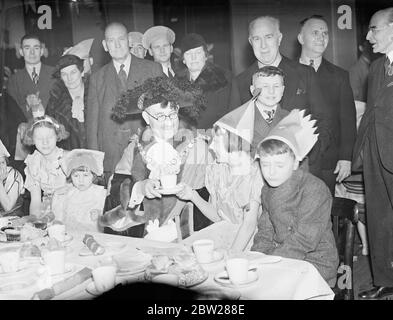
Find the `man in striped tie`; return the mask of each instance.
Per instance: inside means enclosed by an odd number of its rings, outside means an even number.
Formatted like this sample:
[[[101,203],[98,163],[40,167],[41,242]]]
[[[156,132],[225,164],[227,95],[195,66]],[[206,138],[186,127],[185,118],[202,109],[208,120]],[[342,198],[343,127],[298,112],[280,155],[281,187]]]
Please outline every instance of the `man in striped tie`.
[[[143,36],[142,41],[144,48],[148,50],[149,54],[153,57],[154,61],[160,63],[162,67],[164,73],[167,77],[172,78],[176,75],[172,67],[171,61],[171,57],[173,50],[173,44],[175,40],[175,34],[170,28],[163,26],[153,26],[146,31]]]

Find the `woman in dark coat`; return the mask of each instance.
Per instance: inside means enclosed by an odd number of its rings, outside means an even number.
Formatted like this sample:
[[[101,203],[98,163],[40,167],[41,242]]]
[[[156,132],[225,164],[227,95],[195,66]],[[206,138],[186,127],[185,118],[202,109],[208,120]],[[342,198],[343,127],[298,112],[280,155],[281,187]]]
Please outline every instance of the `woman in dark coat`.
[[[83,77],[83,60],[75,55],[68,54],[61,57],[58,62],[54,76],[58,79],[54,84],[50,93],[49,101],[46,110],[46,114],[54,118],[62,124],[70,134],[69,138],[61,142],[59,145],[62,149],[71,150],[77,148],[87,148],[86,138],[85,119],[87,103],[88,87],[89,82],[87,76]]]
[[[202,88],[206,101],[206,109],[202,112],[198,121],[197,128],[204,129],[212,128],[213,124],[221,117],[228,112],[229,98],[231,78],[231,74],[217,65],[208,60],[208,54],[207,45],[203,37],[198,34],[192,33],[187,35],[182,39],[181,46],[182,54],[183,58],[183,62],[187,67],[176,74],[177,77],[186,79],[196,84]],[[181,110],[178,115],[181,117]]]

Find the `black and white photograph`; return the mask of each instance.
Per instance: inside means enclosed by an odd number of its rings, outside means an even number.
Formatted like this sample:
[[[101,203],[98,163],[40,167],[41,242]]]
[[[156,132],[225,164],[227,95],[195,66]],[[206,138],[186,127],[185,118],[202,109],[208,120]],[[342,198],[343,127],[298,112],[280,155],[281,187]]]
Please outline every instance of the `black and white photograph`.
[[[247,320],[252,309],[259,310],[256,300],[393,300],[393,1],[385,0],[0,0],[0,300],[88,300],[92,301],[127,300],[138,313],[137,319],[169,318],[189,319],[216,316]]]

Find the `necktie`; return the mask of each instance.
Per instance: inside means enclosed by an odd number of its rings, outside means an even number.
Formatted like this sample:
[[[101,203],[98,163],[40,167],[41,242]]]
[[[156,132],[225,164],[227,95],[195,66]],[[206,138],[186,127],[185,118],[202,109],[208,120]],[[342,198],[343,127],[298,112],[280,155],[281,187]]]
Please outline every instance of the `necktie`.
[[[392,76],[393,74],[393,66],[388,57],[387,56],[385,63],[385,75],[390,76]]]
[[[38,74],[36,73],[36,69],[37,68],[33,67],[32,75],[32,79],[35,85],[36,84],[38,83]]]
[[[127,75],[124,69],[125,65],[123,64],[121,64],[119,74],[118,72],[119,79],[120,79],[123,90],[125,90],[127,87]]]
[[[275,110],[266,110],[262,111],[267,115],[267,118],[264,120],[268,121],[266,122],[270,124],[273,120],[275,112]]]

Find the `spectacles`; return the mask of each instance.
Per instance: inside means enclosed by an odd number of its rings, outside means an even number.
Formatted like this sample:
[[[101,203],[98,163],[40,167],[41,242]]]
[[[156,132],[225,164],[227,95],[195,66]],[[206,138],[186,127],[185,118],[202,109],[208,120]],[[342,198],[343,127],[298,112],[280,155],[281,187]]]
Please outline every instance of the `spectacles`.
[[[376,33],[385,29],[391,26],[393,26],[393,22],[391,23],[389,23],[384,26],[380,27],[374,26],[369,26],[368,30],[372,32],[373,34],[377,34]]]
[[[159,122],[164,122],[168,117],[170,120],[174,120],[178,118],[178,114],[177,112],[173,112],[168,115],[164,115],[164,114],[157,116],[159,117],[154,116],[145,110],[146,113]]]

